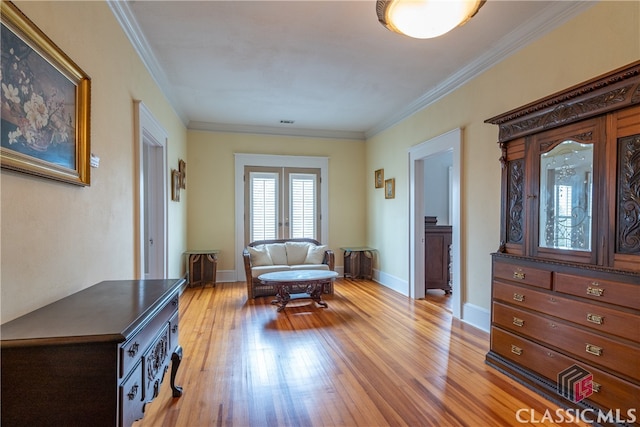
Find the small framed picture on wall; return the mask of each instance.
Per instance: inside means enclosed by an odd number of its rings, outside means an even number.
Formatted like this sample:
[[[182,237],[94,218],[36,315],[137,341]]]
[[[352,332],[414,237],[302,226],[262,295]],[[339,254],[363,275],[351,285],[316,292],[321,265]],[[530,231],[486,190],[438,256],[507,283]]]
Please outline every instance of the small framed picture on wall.
[[[385,199],[391,199],[395,198],[395,178],[391,178],[384,181],[385,185]]]
[[[374,176],[375,188],[382,188],[384,185],[384,169],[378,169],[377,171],[376,169]]]

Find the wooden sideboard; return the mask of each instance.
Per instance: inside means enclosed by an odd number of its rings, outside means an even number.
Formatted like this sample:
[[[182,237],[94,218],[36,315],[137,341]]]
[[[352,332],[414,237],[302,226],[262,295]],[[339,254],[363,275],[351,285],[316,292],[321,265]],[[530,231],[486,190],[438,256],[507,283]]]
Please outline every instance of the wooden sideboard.
[[[59,425],[72,426],[130,426],[134,421],[143,417],[144,405],[157,396],[160,384],[172,361],[171,384],[174,398],[181,395],[181,388],[175,385],[175,377],[183,352],[178,342],[178,315],[179,295],[185,280],[174,280],[137,280],[105,281],[85,289],[0,326],[1,338],[1,385],[2,401],[1,424],[9,426]]]

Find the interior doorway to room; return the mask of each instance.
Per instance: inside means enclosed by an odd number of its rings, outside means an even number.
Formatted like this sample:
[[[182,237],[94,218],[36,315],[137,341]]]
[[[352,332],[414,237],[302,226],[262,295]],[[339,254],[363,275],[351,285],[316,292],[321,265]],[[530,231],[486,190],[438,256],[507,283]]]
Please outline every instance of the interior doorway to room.
[[[425,298],[425,216],[438,216],[442,216],[442,223],[446,222],[452,228],[451,243],[451,270],[452,294],[447,298],[451,298],[451,309],[454,317],[460,318],[462,313],[461,300],[460,233],[461,132],[460,128],[452,131],[417,145],[409,150],[410,170],[410,243],[409,253],[410,265],[410,296],[414,298]],[[446,198],[446,206],[432,200],[439,198],[428,191],[425,179],[425,164],[439,162],[449,157],[451,162],[450,169],[446,165],[446,176],[443,180],[446,191],[442,188],[434,192],[440,191],[444,196],[438,197],[442,200]],[[437,213],[430,215],[426,212]]]
[[[452,232],[451,185],[453,161],[452,149],[422,158],[424,189],[424,211],[425,225],[424,244],[425,256],[424,260],[425,266],[425,298],[435,301],[439,301],[442,306],[451,308],[451,297],[442,298],[443,294],[447,296],[451,294],[451,256]]]
[[[167,134],[143,104],[138,101],[137,110],[137,130],[139,161],[139,210],[138,277],[145,279],[162,279],[167,277],[167,210],[166,147]]]

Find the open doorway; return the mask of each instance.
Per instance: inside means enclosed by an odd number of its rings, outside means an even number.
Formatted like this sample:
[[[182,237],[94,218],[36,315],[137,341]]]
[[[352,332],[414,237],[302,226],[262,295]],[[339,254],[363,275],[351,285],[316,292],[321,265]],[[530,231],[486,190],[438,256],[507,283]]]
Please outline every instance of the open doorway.
[[[136,276],[142,279],[162,279],[167,278],[167,204],[166,144],[167,136],[166,132],[159,124],[142,102],[135,100],[136,132],[138,155],[138,209],[139,215],[136,271]]]
[[[452,292],[450,296],[452,314],[457,318],[461,317],[461,304],[462,300],[460,246],[461,222],[460,218],[461,146],[462,141],[460,128],[451,131],[410,148],[409,152],[410,220],[410,240],[409,244],[410,278],[410,295],[415,299],[425,297],[425,216],[427,216],[426,206],[430,202],[426,200],[425,169],[425,162],[437,161],[438,156],[450,156],[451,162],[450,175],[448,172],[447,193],[447,206],[437,208],[433,205],[437,212],[448,212],[441,214],[442,222],[446,221],[451,227],[451,276]]]

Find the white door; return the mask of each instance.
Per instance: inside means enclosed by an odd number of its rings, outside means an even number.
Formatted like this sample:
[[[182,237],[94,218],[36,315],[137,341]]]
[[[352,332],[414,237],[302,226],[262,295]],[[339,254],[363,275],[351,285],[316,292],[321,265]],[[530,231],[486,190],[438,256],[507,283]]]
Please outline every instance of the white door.
[[[143,104],[137,100],[136,116],[139,162],[139,241],[138,245],[139,267],[139,277],[146,279],[161,279],[167,277],[167,193],[168,189],[166,169],[166,146],[167,134]]]
[[[150,141],[145,139],[143,151],[144,155],[144,230],[145,241],[144,256],[144,279],[159,279],[165,277],[164,252],[164,241],[163,214],[164,210],[162,206],[163,202],[162,194],[163,188],[163,169],[162,165],[163,153],[163,147],[154,144]]]

